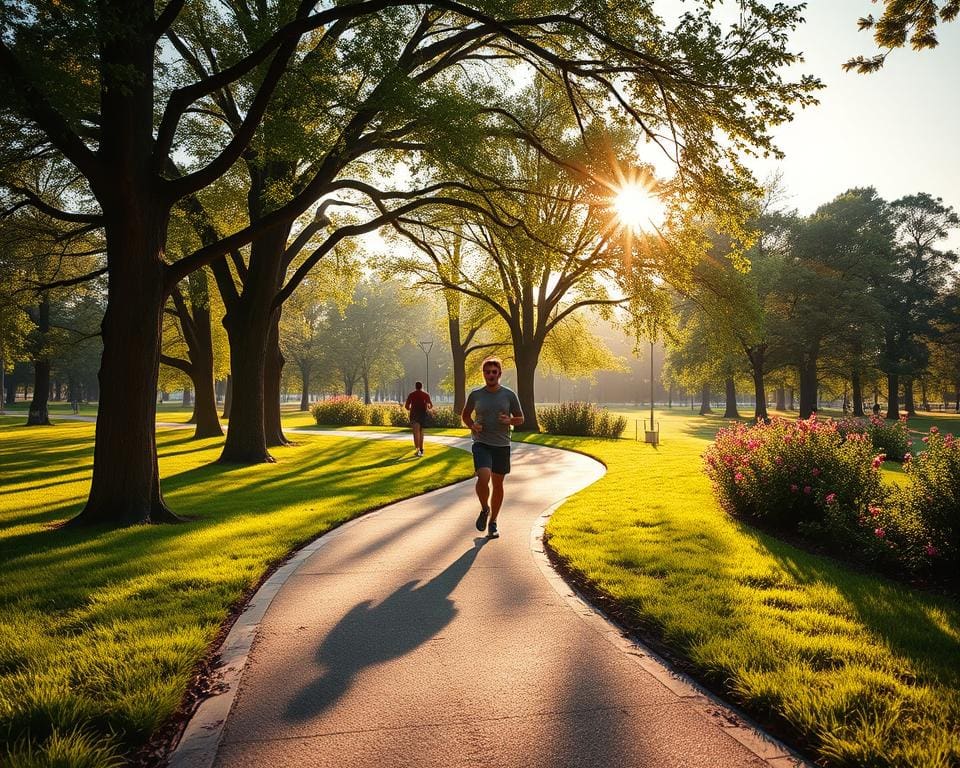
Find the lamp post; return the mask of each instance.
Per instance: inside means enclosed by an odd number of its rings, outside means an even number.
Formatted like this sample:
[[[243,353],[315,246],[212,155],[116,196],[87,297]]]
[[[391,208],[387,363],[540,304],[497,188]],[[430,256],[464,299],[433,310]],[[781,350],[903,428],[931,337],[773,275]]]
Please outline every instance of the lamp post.
[[[426,360],[425,383],[424,381],[425,390],[429,393],[429,355],[434,343],[431,339],[430,341],[419,341],[417,344],[420,349],[424,352]]]

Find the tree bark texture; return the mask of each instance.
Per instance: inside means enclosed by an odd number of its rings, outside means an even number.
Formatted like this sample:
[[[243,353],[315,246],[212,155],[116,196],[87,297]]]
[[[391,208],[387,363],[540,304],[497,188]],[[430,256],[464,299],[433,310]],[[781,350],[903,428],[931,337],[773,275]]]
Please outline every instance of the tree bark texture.
[[[310,401],[309,396],[310,390],[311,368],[309,364],[305,362],[300,362],[299,367],[302,384],[301,400],[300,405],[300,411],[309,411],[310,407]]]
[[[709,382],[704,382],[701,391],[701,403],[699,413],[701,415],[706,415],[712,413],[711,402],[711,386]]]
[[[905,377],[903,385],[904,399],[904,408],[909,418],[917,415],[915,406],[913,386],[913,381],[912,377]]]
[[[535,378],[539,357],[540,349],[534,349],[514,344],[514,350],[517,373],[517,394],[524,416],[524,421],[523,425],[516,427],[516,431],[531,432],[540,432],[540,428],[536,410],[535,389]]]
[[[725,407],[724,418],[736,419],[740,418],[737,407],[736,396],[736,388],[734,378],[728,377],[725,381]]]
[[[888,373],[887,377],[888,397],[886,419],[898,420],[900,415],[899,400],[899,375],[896,373]]]
[[[267,446],[272,447],[290,445],[290,441],[284,436],[282,429],[282,418],[280,402],[281,394],[282,371],[286,361],[281,350],[279,340],[280,310],[274,313],[266,346],[266,354],[264,376],[264,427]]]
[[[99,399],[92,480],[88,501],[73,523],[117,526],[177,520],[162,499],[156,449],[155,424],[162,316],[167,294],[164,254],[170,202],[161,197],[152,168],[154,116],[154,4],[152,0],[103,1],[100,13],[107,22],[101,33],[100,68],[102,72],[100,146],[97,159],[101,168],[109,170],[90,182],[103,212],[108,271],[107,308],[101,324],[103,348],[99,373]],[[125,21],[122,35],[111,28],[113,14],[122,14]]]
[[[817,356],[813,354],[806,354],[799,365],[800,400],[799,407],[799,416],[803,419],[809,418],[817,409],[818,388],[817,373]]]
[[[748,351],[748,356],[751,366],[751,371],[754,387],[755,404],[754,421],[767,423],[769,419],[766,404],[766,395],[764,377],[766,344],[751,347]]]
[[[863,395],[861,375],[859,370],[854,370],[851,377],[852,393],[853,416],[857,417],[861,417],[865,416]]]

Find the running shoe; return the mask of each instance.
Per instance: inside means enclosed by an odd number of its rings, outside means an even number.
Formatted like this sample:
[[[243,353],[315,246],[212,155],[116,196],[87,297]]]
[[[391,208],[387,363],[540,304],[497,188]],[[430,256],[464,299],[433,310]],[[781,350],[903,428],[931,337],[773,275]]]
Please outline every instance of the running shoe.
[[[499,533],[497,523],[493,521],[490,521],[488,529],[487,538],[492,539],[499,538]]]
[[[483,507],[476,521],[476,527],[478,531],[484,531],[487,526],[487,521],[489,513],[489,510]]]

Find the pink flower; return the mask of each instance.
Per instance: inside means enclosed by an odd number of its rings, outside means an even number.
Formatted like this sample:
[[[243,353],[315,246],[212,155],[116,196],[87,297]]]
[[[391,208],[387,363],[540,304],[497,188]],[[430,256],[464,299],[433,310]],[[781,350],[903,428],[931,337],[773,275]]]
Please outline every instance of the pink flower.
[[[885,535],[885,529],[883,528],[876,528],[874,532],[875,536],[879,538],[883,538]]]
[[[936,434],[940,431],[939,430],[937,426],[931,426],[929,430],[930,434]]]
[[[816,477],[820,476],[821,472],[822,471],[818,468],[813,468],[812,473],[813,477]]]
[[[924,443],[928,443],[929,442],[929,438],[928,436],[924,436],[922,439],[923,444]]]
[[[908,452],[904,454],[904,463],[909,463],[912,459],[912,454]]]
[[[775,458],[775,462],[778,466],[782,466],[783,465],[783,461],[782,457],[778,456],[776,457]]]
[[[872,464],[872,469],[878,469],[886,458],[886,454],[879,454],[873,459]]]
[[[734,477],[734,481],[738,483],[744,480],[746,478],[745,477],[741,472],[737,472]]]
[[[834,493],[829,493],[825,498],[826,503],[827,505],[831,505],[835,503],[836,499],[836,494]]]
[[[868,507],[869,514],[875,518],[879,516],[881,509],[876,506],[872,505]]]
[[[791,484],[790,487],[790,491],[795,494],[798,493],[798,486],[795,484]]]
[[[809,495],[813,492],[811,486],[807,485],[803,487],[803,492],[805,495]]]
[[[938,549],[929,541],[925,547],[926,554],[930,557],[936,557],[939,553]]]

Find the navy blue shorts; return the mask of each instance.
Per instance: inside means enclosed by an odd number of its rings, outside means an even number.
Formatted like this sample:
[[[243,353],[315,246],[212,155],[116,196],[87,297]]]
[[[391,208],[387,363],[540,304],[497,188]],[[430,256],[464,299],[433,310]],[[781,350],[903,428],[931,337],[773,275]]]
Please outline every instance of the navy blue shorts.
[[[500,475],[510,474],[510,446],[492,446],[484,443],[474,442],[472,448],[475,469],[488,468],[494,473]]]

